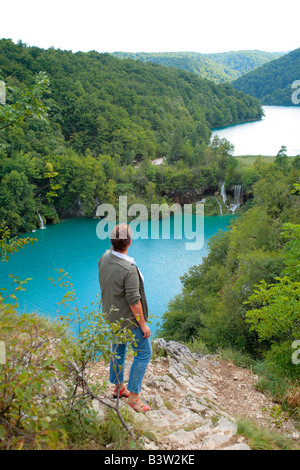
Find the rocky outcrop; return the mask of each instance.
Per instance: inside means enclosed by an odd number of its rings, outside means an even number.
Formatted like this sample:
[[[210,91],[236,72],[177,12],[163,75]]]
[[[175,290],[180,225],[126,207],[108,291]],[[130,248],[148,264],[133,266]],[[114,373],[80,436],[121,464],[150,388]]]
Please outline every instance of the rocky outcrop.
[[[174,341],[167,342],[163,339],[158,339],[153,342],[154,352],[165,357],[155,359],[145,378],[145,389],[143,393],[144,399],[150,403],[152,410],[143,416],[144,426],[156,431],[156,442],[145,442],[145,449],[155,449],[210,450],[226,448],[251,449],[244,442],[242,448],[236,439],[237,426],[235,420],[219,408],[217,402],[217,396],[214,389],[210,383],[211,376],[203,355],[191,353],[189,349],[181,344]],[[161,375],[156,374],[161,370]]]
[[[173,341],[167,342],[163,339],[155,339],[153,343],[154,357],[149,365],[145,376],[141,398],[151,406],[151,411],[144,414],[133,411],[126,403],[126,399],[122,399],[121,407],[126,407],[134,420],[141,426],[148,436],[154,436],[152,441],[149,437],[142,437],[144,449],[154,450],[251,450],[241,437],[236,437],[237,425],[235,419],[222,410],[218,405],[218,398],[212,383],[209,367],[209,359],[201,354],[193,354],[183,345]],[[95,403],[101,417],[103,413],[99,406]],[[126,364],[127,373],[131,364],[129,360]],[[105,375],[109,372],[106,366]]]

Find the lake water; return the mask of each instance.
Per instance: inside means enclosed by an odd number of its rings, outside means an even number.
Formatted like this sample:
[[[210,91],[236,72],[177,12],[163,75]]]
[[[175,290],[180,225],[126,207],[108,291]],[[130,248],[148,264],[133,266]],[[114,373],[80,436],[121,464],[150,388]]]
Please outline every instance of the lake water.
[[[7,263],[2,262],[0,266],[0,286],[8,289],[7,294],[12,293],[12,282],[9,278],[10,273],[22,280],[34,278],[25,285],[26,291],[17,293],[20,312],[36,312],[43,316],[55,317],[59,308],[58,304],[66,291],[62,288],[52,285],[48,278],[57,278],[58,274],[54,269],[64,269],[71,277],[76,291],[79,307],[88,306],[95,301],[99,291],[97,259],[110,247],[109,239],[101,240],[96,236],[96,228],[98,220],[81,218],[66,220],[57,225],[48,225],[44,231],[40,229],[28,235],[39,240],[32,245],[26,245],[24,249],[11,256]],[[134,240],[127,254],[133,257],[144,275],[146,292],[150,314],[156,317],[152,322],[152,330],[155,331],[158,322],[167,307],[168,303],[181,289],[180,276],[187,272],[190,266],[201,263],[203,258],[208,252],[207,241],[220,229],[225,230],[234,216],[229,214],[210,217],[204,217],[204,246],[198,250],[185,250],[186,239]],[[60,307],[60,313],[64,313],[64,308]]]
[[[294,156],[300,154],[300,106],[292,106],[288,107],[278,106],[263,106],[265,116],[262,120],[258,121],[229,126],[213,130],[212,137],[217,134],[221,138],[225,138],[231,142],[235,147],[234,156],[244,155],[276,156],[282,145],[287,146],[287,152],[288,156]]]

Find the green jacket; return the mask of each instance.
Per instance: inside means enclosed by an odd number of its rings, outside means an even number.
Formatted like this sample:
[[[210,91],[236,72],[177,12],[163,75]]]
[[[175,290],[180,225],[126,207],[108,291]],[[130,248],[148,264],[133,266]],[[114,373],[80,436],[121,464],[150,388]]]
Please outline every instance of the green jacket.
[[[101,257],[98,263],[99,273],[99,279],[101,294],[102,306],[102,310],[106,315],[106,319],[111,323],[124,319],[121,325],[121,329],[126,327],[131,330],[139,326],[138,322],[133,315],[129,306],[141,301],[145,321],[147,321],[148,315],[148,310],[143,281],[135,264],[129,262],[112,254],[111,250],[107,250]]]

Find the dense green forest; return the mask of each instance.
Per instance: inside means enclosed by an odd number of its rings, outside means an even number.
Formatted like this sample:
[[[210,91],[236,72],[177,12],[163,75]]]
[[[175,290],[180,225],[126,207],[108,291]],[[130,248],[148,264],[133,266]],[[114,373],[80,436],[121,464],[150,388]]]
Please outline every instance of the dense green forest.
[[[237,72],[239,76],[241,76],[262,65],[278,58],[285,54],[285,52],[267,52],[255,50],[244,50],[240,51],[233,51],[220,53],[206,54],[207,57],[212,59],[217,63],[221,64],[226,67]]]
[[[195,74],[202,78],[211,80],[217,83],[228,82],[237,78],[255,68],[269,61],[279,57],[284,53],[274,53],[255,51],[231,51],[231,52],[204,54],[195,52],[174,52],[152,53],[138,52],[140,53],[120,52],[113,52],[114,56],[122,59],[129,58],[146,62],[150,62],[177,68],[182,69]]]
[[[267,63],[248,73],[239,78],[232,83],[235,88],[258,98],[265,105],[283,105],[288,106],[293,105],[292,99],[292,95],[295,90],[292,88],[292,84],[300,78],[300,48],[299,48],[277,59]]]
[[[299,312],[300,194],[300,155],[293,160],[279,152],[273,163],[264,162],[259,156],[251,166],[245,167],[242,179],[244,187],[253,194],[242,214],[231,223],[230,230],[217,232],[209,242],[209,253],[200,265],[192,267],[182,279],[182,292],[171,301],[163,318],[159,334],[169,340],[202,342],[213,352],[220,346],[234,348],[256,358],[267,357],[276,370],[291,377],[300,378],[300,368],[290,361],[293,353],[292,342],[300,340],[299,321]]]
[[[234,183],[236,161],[231,155],[229,143],[215,140],[210,146],[210,128],[260,118],[262,111],[259,101],[236,90],[229,84],[217,85],[187,72],[154,64],[145,64],[131,60],[122,60],[98,52],[80,53],[50,49],[45,50],[6,40],[0,40],[0,79],[6,83],[6,106],[1,105],[2,122],[20,111],[20,103],[24,106],[26,118],[14,127],[13,120],[0,131],[0,218],[6,222],[13,233],[34,229],[39,224],[38,211],[47,223],[56,223],[61,216],[81,215],[94,216],[97,204],[104,202],[117,203],[118,195],[127,194],[130,200],[141,200],[147,203],[179,199],[182,203],[188,191],[190,198],[196,198],[208,191],[217,191],[220,180]],[[42,89],[43,115],[30,115],[30,110],[34,104],[35,80],[40,71],[47,74],[48,86]],[[162,168],[153,166],[150,160],[164,156],[168,159]]]

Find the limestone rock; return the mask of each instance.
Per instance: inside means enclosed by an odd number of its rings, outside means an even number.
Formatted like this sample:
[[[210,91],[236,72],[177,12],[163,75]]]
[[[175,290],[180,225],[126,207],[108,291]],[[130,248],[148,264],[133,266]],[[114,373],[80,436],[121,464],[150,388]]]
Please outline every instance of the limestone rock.
[[[186,431],[183,429],[179,429],[181,430],[176,431],[168,436],[165,440],[166,440],[172,443],[180,446],[181,449],[183,445],[188,445],[194,442],[195,436],[193,431]]]
[[[191,353],[189,349],[185,346],[177,342],[173,341],[166,342],[163,338],[157,338],[153,343],[154,346],[162,349],[168,354],[172,357],[179,361],[189,363],[192,359],[197,359],[204,357],[201,353],[195,354],[197,353]]]
[[[234,445],[222,448],[222,450],[251,450],[251,449],[247,444],[243,443],[236,443],[238,444],[234,444]]]
[[[225,434],[232,436],[237,433],[237,426],[234,422],[223,417],[221,417],[218,422],[216,427],[216,431],[218,432],[222,432]]]
[[[141,399],[151,406],[151,411],[145,413],[137,413],[128,407],[126,398],[121,398],[120,403],[120,408],[126,407],[132,419],[145,431],[149,430],[147,437],[142,437],[144,449],[153,450],[167,449],[172,450],[221,450],[225,449],[240,450],[251,449],[248,445],[240,441],[235,436],[237,432],[237,426],[235,420],[220,408],[214,385],[216,378],[209,370],[209,361],[201,354],[191,353],[188,348],[174,341],[167,342],[163,339],[157,339],[153,341],[153,346],[163,350],[166,357],[159,357],[150,362],[147,368],[142,391]],[[101,417],[102,410],[93,402],[93,406]],[[131,364],[126,362],[125,369],[129,370]],[[152,440],[151,435],[156,437]]]

